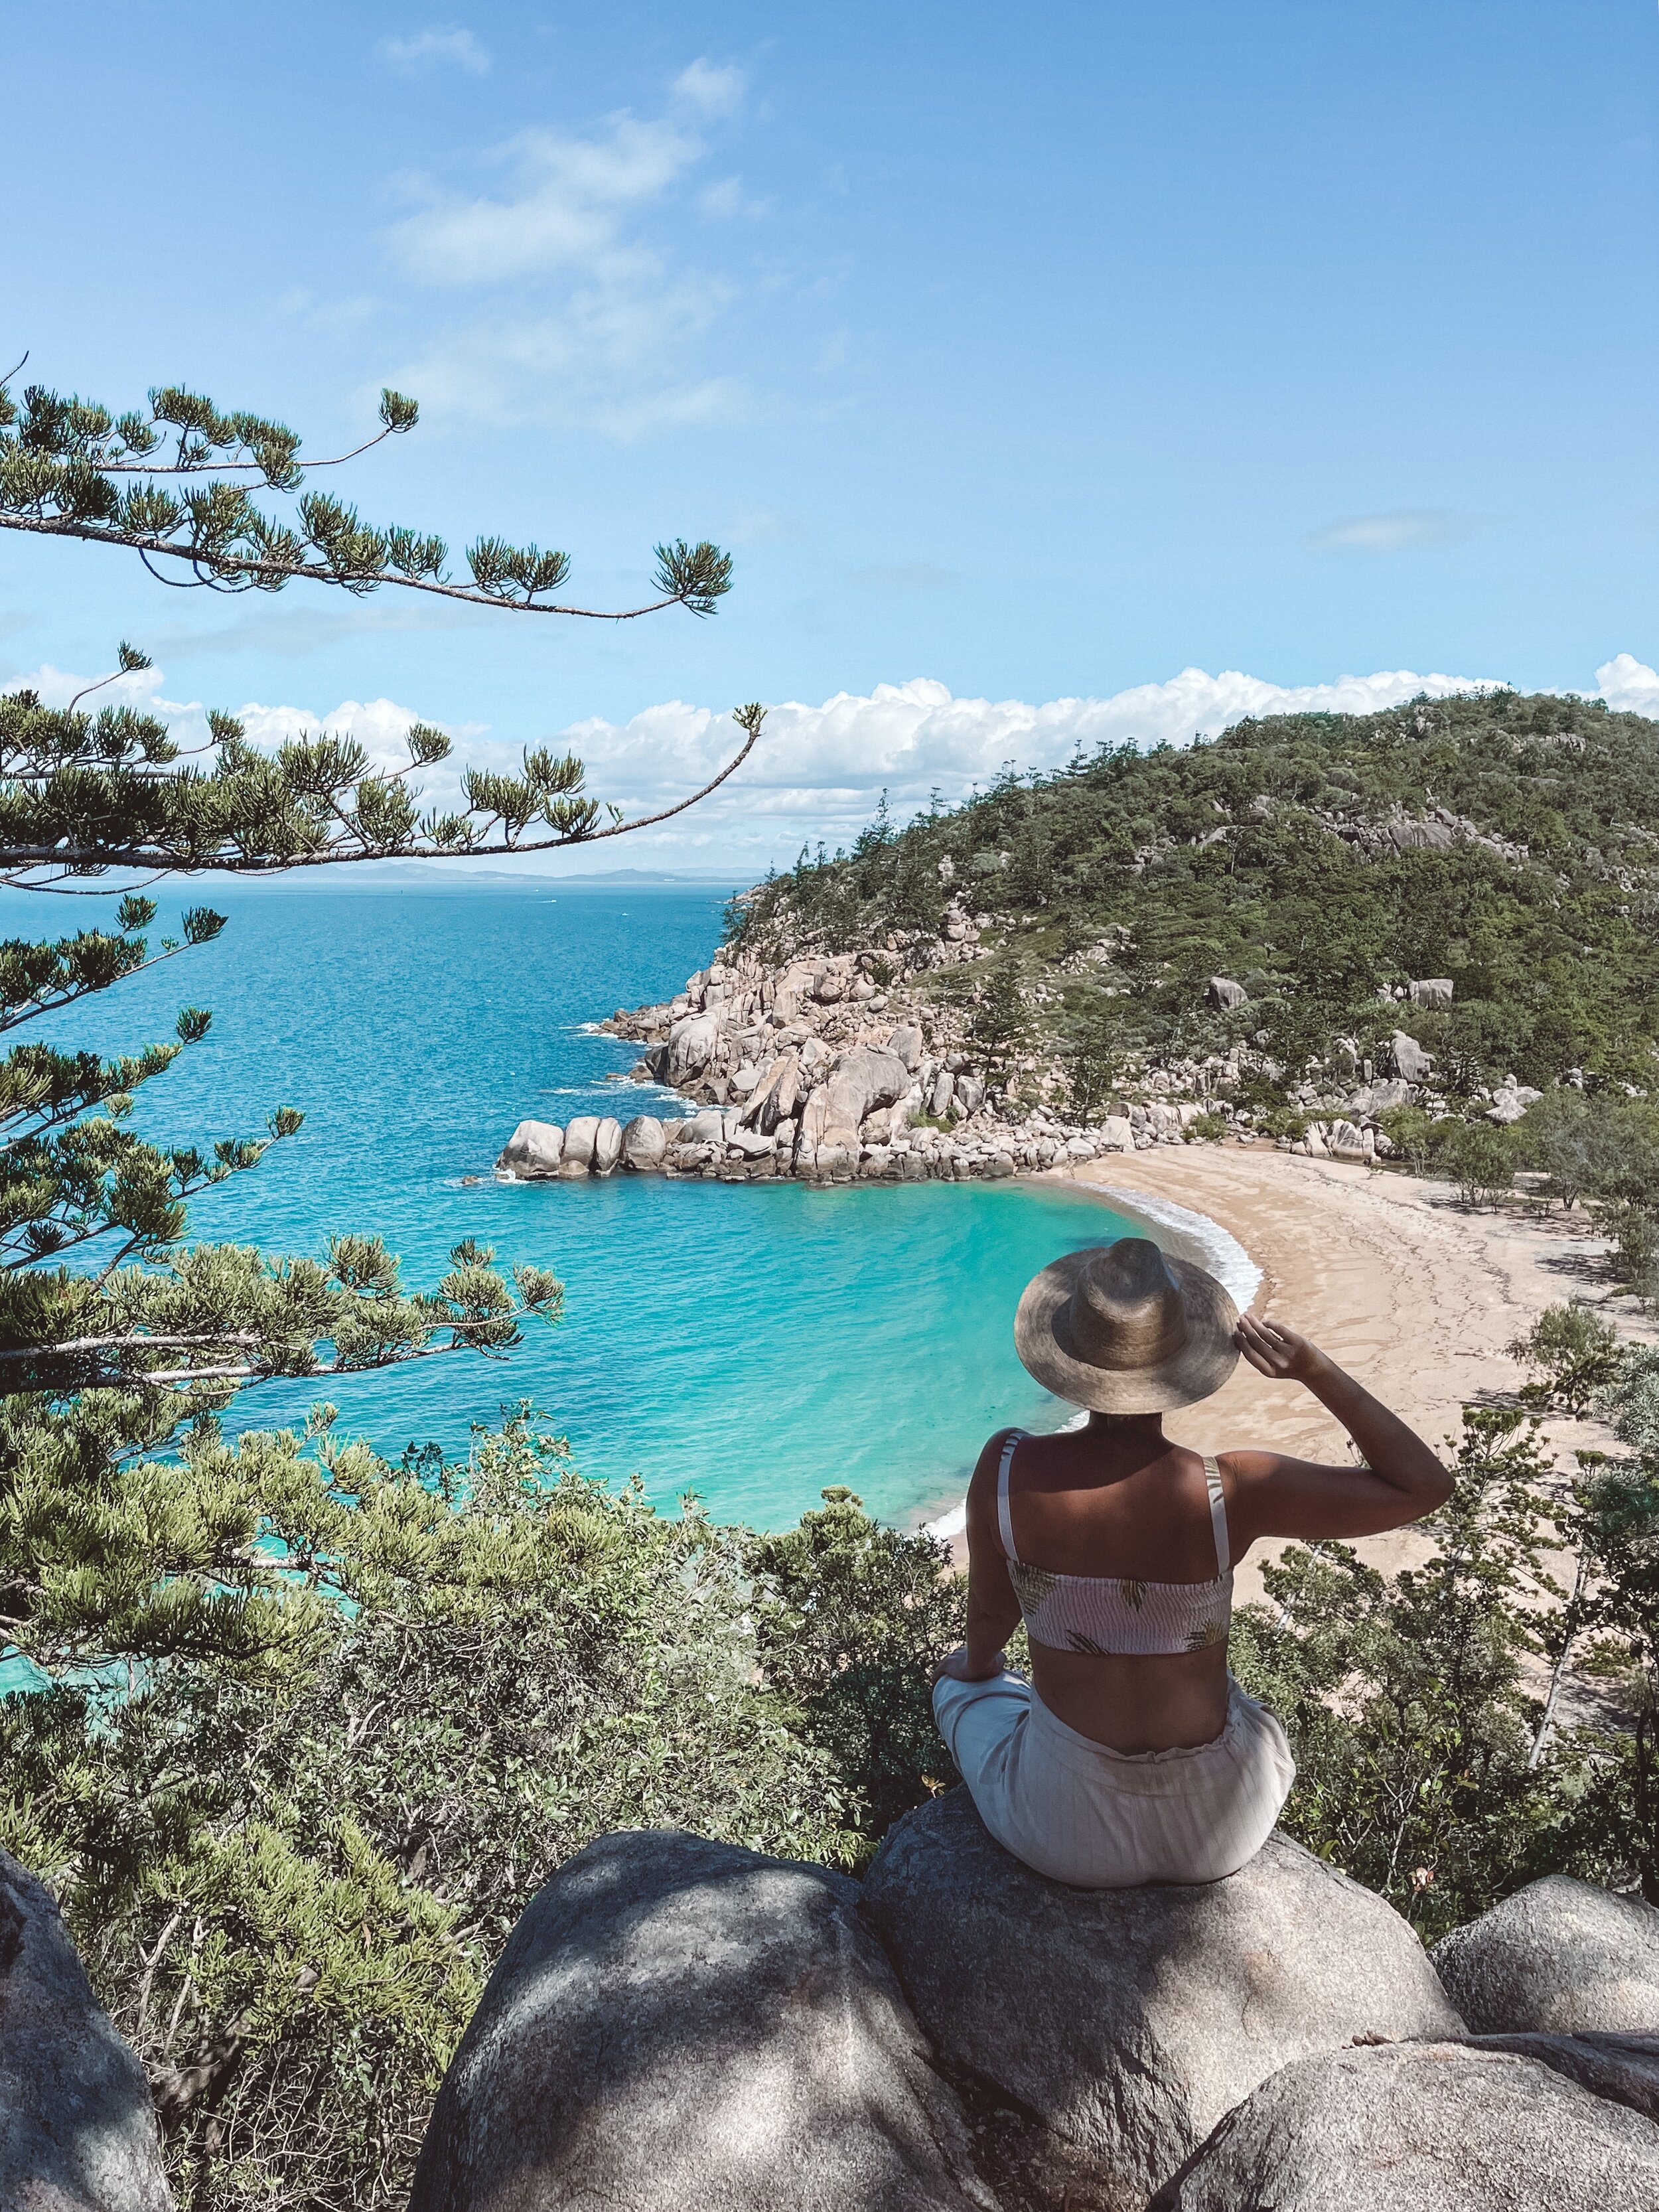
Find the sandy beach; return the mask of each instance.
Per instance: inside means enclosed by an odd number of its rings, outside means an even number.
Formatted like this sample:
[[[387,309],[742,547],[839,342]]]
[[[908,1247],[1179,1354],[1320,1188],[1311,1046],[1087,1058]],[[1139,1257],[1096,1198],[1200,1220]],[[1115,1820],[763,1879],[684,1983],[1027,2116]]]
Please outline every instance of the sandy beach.
[[[1207,1217],[1231,1234],[1263,1274],[1253,1307],[1299,1328],[1438,1446],[1456,1431],[1462,1402],[1512,1401],[1523,1373],[1503,1350],[1547,1307],[1579,1291],[1600,1297],[1607,1286],[1599,1265],[1604,1247],[1583,1217],[1553,1207],[1475,1213],[1461,1205],[1451,1186],[1255,1147],[1188,1144],[1085,1163],[1074,1178],[1133,1206],[1138,1195],[1160,1197]],[[1308,1457],[1344,1461],[1350,1455],[1343,1431],[1302,1388],[1272,1383],[1243,1362],[1215,1397],[1168,1418],[1170,1435],[1205,1452],[1252,1444]],[[1407,1530],[1364,1540],[1356,1548],[1377,1567],[1392,1571],[1425,1552],[1425,1540]],[[1608,1438],[1594,1425],[1552,1420],[1546,1429],[1559,1455]],[[1240,1600],[1261,1595],[1257,1553],[1240,1570]]]

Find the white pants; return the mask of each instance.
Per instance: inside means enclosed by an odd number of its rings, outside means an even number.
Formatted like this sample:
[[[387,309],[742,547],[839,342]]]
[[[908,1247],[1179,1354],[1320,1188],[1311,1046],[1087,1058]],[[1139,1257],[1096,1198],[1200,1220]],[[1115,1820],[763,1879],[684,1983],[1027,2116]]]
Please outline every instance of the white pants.
[[[998,1842],[1041,1875],[1083,1888],[1124,1887],[1154,1882],[1205,1883],[1234,1873],[1253,1856],[1271,1832],[1295,1778],[1295,1765],[1280,1723],[1231,1680],[1226,1722],[1219,1736],[1202,1746],[1133,1754],[1119,1753],[1069,1728],[1040,1703],[1024,1677],[1008,1673],[979,1683],[942,1678],[933,1691],[934,1716],[987,1829]]]

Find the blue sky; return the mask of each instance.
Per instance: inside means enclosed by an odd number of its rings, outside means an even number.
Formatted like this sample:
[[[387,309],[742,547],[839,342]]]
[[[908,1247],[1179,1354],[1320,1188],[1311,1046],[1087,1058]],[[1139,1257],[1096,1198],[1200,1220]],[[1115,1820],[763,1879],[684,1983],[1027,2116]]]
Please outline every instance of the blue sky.
[[[155,653],[160,698],[264,709],[258,730],[360,702],[377,743],[414,711],[451,726],[477,757],[579,726],[605,788],[641,804],[695,775],[738,699],[800,702],[739,796],[649,849],[653,861],[748,866],[860,819],[880,787],[959,790],[1006,757],[1040,764],[1090,731],[1184,735],[1225,719],[1238,688],[1168,687],[1184,672],[1241,672],[1265,698],[1348,677],[1501,678],[1659,701],[1659,487],[1653,429],[1658,10],[1650,0],[1348,0],[769,9],[496,5],[428,14],[367,5],[258,11],[131,1],[12,14],[8,120],[12,219],[0,248],[0,346],[42,380],[126,404],[166,379],[290,420],[318,454],[356,441],[386,380],[422,399],[422,427],[349,470],[340,483],[374,518],[567,547],[580,593],[624,605],[641,590],[655,538],[713,535],[735,553],[738,582],[720,615],[611,628],[307,592],[227,601],[165,588],[95,550],[0,539],[0,678],[101,668],[120,635]]]

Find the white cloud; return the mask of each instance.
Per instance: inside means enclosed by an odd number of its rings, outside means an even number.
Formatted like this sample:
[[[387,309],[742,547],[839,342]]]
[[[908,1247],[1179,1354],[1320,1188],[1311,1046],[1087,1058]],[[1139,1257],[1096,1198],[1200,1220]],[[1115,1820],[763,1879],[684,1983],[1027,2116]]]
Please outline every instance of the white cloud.
[[[1341,520],[1310,534],[1305,542],[1317,550],[1352,550],[1385,555],[1418,547],[1446,545],[1465,542],[1477,527],[1476,519],[1448,510],[1425,508],[1398,510]]]
[[[492,59],[470,31],[464,28],[434,28],[406,37],[391,37],[381,42],[379,51],[382,58],[396,70],[410,74],[436,67],[453,66],[479,77],[489,73]]]
[[[1659,672],[1622,652],[1596,669],[1597,690],[1588,696],[1601,697],[1614,711],[1629,712],[1659,719]]]
[[[676,80],[665,112],[653,119],[621,112],[586,134],[551,128],[522,132],[489,157],[504,179],[497,191],[468,195],[424,185],[425,200],[390,232],[392,252],[416,279],[439,289],[497,295],[477,315],[441,331],[397,374],[433,410],[501,425],[532,420],[592,427],[624,440],[656,429],[733,419],[746,409],[746,393],[736,377],[704,372],[690,350],[732,301],[731,283],[673,264],[654,234],[656,220],[673,210],[710,149],[710,132],[741,100],[741,74],[699,61]]]
[[[496,198],[441,197],[394,228],[393,247],[411,273],[428,283],[477,286],[519,280],[574,266],[597,277],[631,276],[641,272],[641,255],[622,234],[624,214],[659,198],[702,154],[702,141],[672,121],[641,122],[625,114],[614,119],[603,137],[583,139],[550,131],[526,131],[504,149],[500,157],[513,172],[514,190]]]
[[[652,832],[586,848],[576,866],[727,866],[741,876],[791,862],[802,842],[842,842],[868,820],[884,788],[901,821],[939,791],[946,801],[959,799],[1007,766],[1048,770],[1103,744],[1187,744],[1200,732],[1212,736],[1247,716],[1297,712],[1373,713],[1423,694],[1436,698],[1497,685],[1497,679],[1393,671],[1303,686],[1282,686],[1233,670],[1215,675],[1191,667],[1164,683],[1139,684],[1104,698],[1061,698],[1042,704],[958,697],[932,678],[877,686],[870,695],[840,693],[817,706],[791,701],[773,706],[760,746],[732,782],[690,813]],[[741,744],[727,711],[670,700],[618,724],[593,717],[556,733],[525,732],[581,756],[596,796],[621,802],[630,815],[651,813],[702,787]],[[352,733],[383,769],[403,767],[413,709],[384,698],[342,703],[329,712],[251,703],[238,710],[251,741],[264,748],[300,732]],[[424,805],[447,807],[459,799],[458,763],[515,770],[524,740],[494,736],[482,725],[450,726],[458,761],[420,775]],[[1595,690],[1613,708],[1659,716],[1659,672],[1622,653],[1597,668]],[[154,708],[187,744],[206,736],[203,707],[164,699],[161,673],[153,670],[122,678],[99,696]],[[46,666],[23,680],[59,706],[90,679]]]
[[[730,115],[740,106],[745,83],[744,72],[733,65],[715,65],[701,58],[690,64],[675,81],[672,89],[676,103],[712,118]]]

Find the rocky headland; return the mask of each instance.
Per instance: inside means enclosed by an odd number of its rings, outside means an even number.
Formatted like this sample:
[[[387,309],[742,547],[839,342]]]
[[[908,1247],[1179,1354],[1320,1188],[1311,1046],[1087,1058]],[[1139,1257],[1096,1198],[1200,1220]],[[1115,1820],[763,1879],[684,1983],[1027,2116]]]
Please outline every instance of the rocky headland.
[[[992,1179],[1200,1139],[1274,1142],[1311,1157],[1372,1162],[1394,1150],[1378,1117],[1402,1104],[1443,1111],[1432,1056],[1401,1029],[1371,1058],[1346,1037],[1284,1094],[1301,1110],[1302,1133],[1273,1139],[1237,1101],[1251,1076],[1282,1086],[1285,1071],[1244,1042],[1203,1057],[1141,1054],[1123,1068],[1108,1112],[1079,1115],[1073,1074],[1057,1051],[987,1052],[975,1037],[984,987],[940,990],[940,978],[978,963],[1002,918],[973,914],[957,900],[948,908],[942,937],[892,932],[881,945],[840,953],[780,951],[772,957],[728,945],[669,1002],[617,1011],[598,1027],[645,1048],[631,1075],[679,1092],[688,1109],[676,1116],[578,1117],[567,1125],[522,1121],[497,1159],[497,1173],[521,1180],[633,1172],[738,1179],[787,1176],[834,1182]],[[1538,1092],[1509,1081],[1486,1094],[1487,1118],[1512,1123]],[[1233,1012],[1248,1003],[1243,984],[1212,975],[1202,994],[1210,1009]],[[1401,998],[1437,1009],[1451,1002],[1451,981],[1436,977],[1401,986]]]

